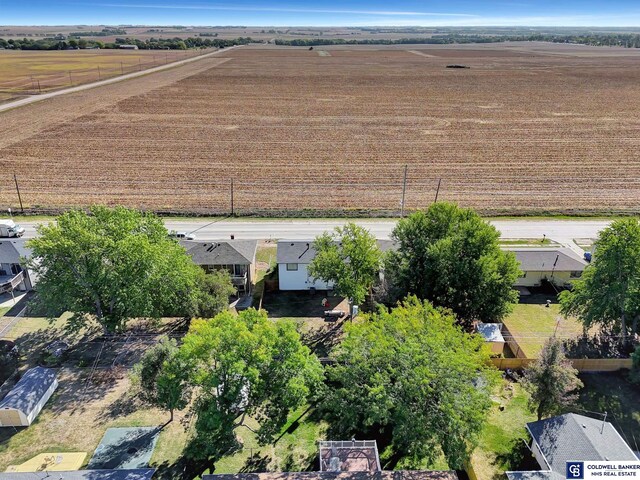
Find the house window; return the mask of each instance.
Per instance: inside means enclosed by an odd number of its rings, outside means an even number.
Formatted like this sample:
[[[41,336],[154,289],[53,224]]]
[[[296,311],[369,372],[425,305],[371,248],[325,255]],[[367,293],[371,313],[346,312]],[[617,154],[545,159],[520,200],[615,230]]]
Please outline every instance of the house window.
[[[580,278],[582,274],[582,272],[580,271],[573,271],[571,272],[570,273],[570,278]]]
[[[286,270],[289,271],[297,271],[298,269],[298,264],[296,263],[287,263],[286,266]]]

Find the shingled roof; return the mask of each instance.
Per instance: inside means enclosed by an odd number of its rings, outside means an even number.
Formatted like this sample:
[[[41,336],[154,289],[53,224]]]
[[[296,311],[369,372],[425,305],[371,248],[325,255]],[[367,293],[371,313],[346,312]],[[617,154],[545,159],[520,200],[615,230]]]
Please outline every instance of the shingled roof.
[[[249,265],[255,262],[257,247],[257,240],[226,240],[222,241],[180,241],[181,245],[185,248],[196,264],[201,265]]]
[[[514,252],[517,260],[520,264],[521,271],[546,272],[552,271],[561,272],[583,271],[588,264],[579,255],[568,248],[556,248],[552,249],[532,247],[534,248],[505,248],[505,250]]]
[[[535,422],[528,423],[527,427],[532,437],[538,445],[552,471],[560,474],[564,474],[567,461],[575,460],[584,461],[638,461],[637,457],[613,426],[608,422],[572,413],[571,413]]]
[[[54,370],[42,367],[34,367],[26,372],[13,388],[4,398],[0,403],[0,409],[4,409],[9,408],[18,410],[25,414],[25,416],[29,416],[41,400],[45,393],[55,381],[56,375]]]
[[[6,263],[15,264],[20,263],[21,257],[29,257],[31,254],[31,250],[26,248],[24,239],[4,239],[0,241],[0,263]]]
[[[314,240],[280,240],[277,244],[277,263],[282,264],[289,263],[308,264],[312,262],[316,255],[316,251],[313,246]],[[382,252],[392,249],[394,244],[391,240],[377,239],[378,246]]]

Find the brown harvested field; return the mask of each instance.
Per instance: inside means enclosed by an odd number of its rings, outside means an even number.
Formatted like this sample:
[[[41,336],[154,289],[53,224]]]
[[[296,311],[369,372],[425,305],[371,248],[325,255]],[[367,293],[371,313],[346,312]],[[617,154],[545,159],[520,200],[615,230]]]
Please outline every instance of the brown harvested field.
[[[0,50],[0,103],[24,95],[33,95],[57,89],[89,83],[120,75],[147,69],[200,54],[200,51],[114,50],[86,50],[40,51]]]
[[[0,114],[4,128],[0,138],[0,205],[17,206],[11,173],[17,173],[24,202],[29,207],[60,207],[93,203],[119,203],[158,210],[209,213],[229,211],[231,181],[233,177],[236,212],[276,213],[308,209],[331,213],[342,210],[397,211],[401,200],[403,165],[408,165],[407,208],[419,208],[432,202],[441,177],[440,197],[494,213],[640,211],[640,50],[520,43],[498,45],[359,47],[280,48],[265,46],[242,47],[190,65],[82,93],[67,95]],[[471,69],[446,69],[448,63],[467,64]]]

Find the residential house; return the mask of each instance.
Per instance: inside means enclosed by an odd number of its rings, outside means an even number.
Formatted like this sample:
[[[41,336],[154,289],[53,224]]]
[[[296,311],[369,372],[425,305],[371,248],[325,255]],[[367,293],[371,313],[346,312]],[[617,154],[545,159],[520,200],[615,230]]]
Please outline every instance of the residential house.
[[[196,264],[200,266],[207,272],[218,270],[225,270],[229,272],[234,286],[237,288],[239,295],[251,293],[256,276],[256,264],[257,240],[190,241],[185,240],[180,242]]]
[[[36,367],[27,371],[0,403],[0,427],[30,426],[33,421],[56,389],[58,384],[54,370],[42,367]]]
[[[316,251],[313,246],[314,240],[280,240],[277,244],[277,256],[279,287],[280,290],[291,290],[295,291],[315,289],[316,290],[329,290],[334,286],[320,280],[314,279],[308,274],[308,266],[312,262],[316,255]],[[385,251],[393,247],[393,242],[389,240],[377,240],[380,250]]]
[[[561,480],[566,479],[566,461],[635,461],[639,460],[612,424],[606,421],[571,413],[539,421],[528,423],[527,428],[532,439],[531,450],[541,469],[537,471],[505,472],[509,480]]]
[[[24,266],[23,260],[31,255],[30,250],[25,247],[25,240],[21,239],[5,239],[0,241],[0,294],[3,293],[17,291],[28,291],[34,288],[36,281],[35,275]]]
[[[514,287],[527,287],[540,286],[544,279],[560,287],[567,286],[580,277],[588,264],[580,255],[568,248],[552,248],[532,247],[530,248],[504,248],[508,251],[513,251],[523,273],[516,281]]]

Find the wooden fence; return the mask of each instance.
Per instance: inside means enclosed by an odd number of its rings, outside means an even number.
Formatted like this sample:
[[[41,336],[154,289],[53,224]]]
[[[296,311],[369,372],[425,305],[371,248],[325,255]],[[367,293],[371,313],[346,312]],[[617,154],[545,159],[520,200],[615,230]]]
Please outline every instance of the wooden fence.
[[[571,359],[573,366],[581,372],[607,372],[616,371],[624,368],[629,370],[632,365],[632,361],[629,357],[628,359]],[[524,368],[536,359],[518,358],[494,358],[490,360],[498,369],[503,370],[509,369],[516,370]]]

